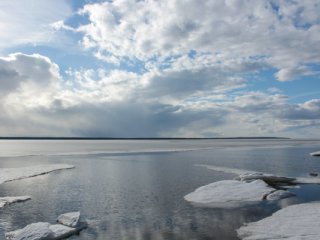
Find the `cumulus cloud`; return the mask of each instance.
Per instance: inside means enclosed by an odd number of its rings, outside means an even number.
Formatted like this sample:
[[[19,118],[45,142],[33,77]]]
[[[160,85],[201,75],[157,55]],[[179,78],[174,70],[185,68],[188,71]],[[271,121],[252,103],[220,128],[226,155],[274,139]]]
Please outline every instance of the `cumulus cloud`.
[[[298,2],[294,1],[216,0],[201,1],[191,0],[138,1],[132,0],[101,1],[84,5],[72,21],[63,21],[70,12],[64,0],[50,2],[41,0],[37,9],[22,9],[15,0],[0,3],[0,30],[7,31],[11,27],[14,31],[0,41],[0,49],[6,41],[11,45],[45,41],[50,30],[67,32],[81,38],[80,43],[98,59],[112,64],[100,63],[91,69],[79,68],[70,68],[63,74],[58,65],[43,55],[15,53],[5,57],[0,57],[0,116],[0,134],[11,135],[134,137],[186,137],[249,136],[290,135],[289,129],[307,128],[315,136],[319,133],[320,115],[320,100],[316,98],[299,104],[292,103],[279,83],[270,88],[251,91],[247,90],[257,81],[262,81],[272,71],[276,80],[283,82],[319,74],[320,52],[319,40],[320,36],[319,4],[314,0]],[[30,11],[13,21],[14,16],[25,10]],[[2,14],[3,9],[11,9],[12,15]],[[52,14],[48,14],[48,9],[53,9]]]
[[[164,86],[149,86],[155,76],[149,73],[140,75],[125,71],[86,70],[78,72],[69,70],[68,79],[63,79],[59,72],[59,67],[48,58],[39,54],[28,55],[20,53],[16,53],[0,59],[1,102],[0,107],[3,114],[0,119],[1,125],[1,134],[10,136],[14,135],[75,136],[145,137],[150,136],[174,136],[180,131],[179,136],[186,136],[191,133],[201,137],[200,130],[206,126],[221,125],[226,111],[220,108],[202,109],[190,108],[177,104],[168,104],[158,100],[157,96],[164,95],[173,95],[170,89],[166,87],[163,91],[156,96],[152,96],[151,91],[157,88],[161,90]],[[175,89],[178,93],[187,91],[181,87]],[[190,131],[181,131],[182,127],[187,129],[190,124]],[[183,77],[178,81],[184,81]],[[191,88],[187,92],[191,92]]]
[[[200,2],[195,0],[183,1],[179,0],[169,1],[144,1],[116,0],[85,5],[79,14],[88,16],[90,22],[81,26],[75,30],[83,33],[83,45],[87,48],[96,50],[96,56],[107,61],[115,63],[129,59],[133,60],[138,59],[147,64],[154,62],[167,62],[169,57],[186,56],[193,51],[197,53],[196,57],[210,56],[213,61],[217,60],[223,65],[232,62],[241,66],[243,62],[249,59],[262,63],[259,67],[255,66],[252,71],[260,69],[263,65],[278,69],[276,76],[281,82],[293,79],[301,75],[308,75],[308,71],[303,67],[307,64],[319,64],[319,31],[320,27],[318,13],[320,9],[318,2],[314,0],[297,2],[291,1],[235,1],[225,0]]]
[[[276,76],[279,81],[286,81],[295,80],[295,78],[303,76],[309,76],[317,74],[320,74],[318,73],[313,71],[305,66],[296,66],[292,67],[289,67],[283,68],[276,73]]]
[[[305,102],[301,104],[291,105],[288,106],[277,113],[278,116],[284,119],[293,120],[313,120],[315,119],[320,120],[320,99],[314,99]]]
[[[28,55],[21,53],[15,53],[8,56],[0,58],[0,73],[1,89],[2,91],[11,90],[21,87],[21,84],[29,82],[31,83],[35,82],[41,86],[46,86],[56,81],[59,77],[59,67],[54,63],[47,57],[37,54]]]
[[[139,74],[116,70],[111,72],[88,70],[78,72],[70,70],[68,78],[63,78],[59,73],[59,67],[48,58],[40,55],[29,55],[17,53],[0,59],[1,67],[0,76],[2,88],[0,109],[2,113],[0,120],[1,124],[0,131],[2,135],[15,136],[50,136],[135,137],[188,137],[239,136],[274,135],[292,128],[313,127],[320,124],[320,100],[316,99],[300,104],[289,104],[287,96],[277,93],[263,92],[259,91],[247,92],[238,87],[239,82],[233,82],[229,80],[213,80],[211,74],[198,73],[193,75],[185,72],[170,72],[166,75]],[[177,81],[176,87],[168,82],[159,76]],[[204,83],[198,84],[198,76],[209,76],[203,79]],[[193,97],[198,90],[201,94]],[[159,86],[157,81],[163,81]],[[170,95],[169,101],[165,96]]]

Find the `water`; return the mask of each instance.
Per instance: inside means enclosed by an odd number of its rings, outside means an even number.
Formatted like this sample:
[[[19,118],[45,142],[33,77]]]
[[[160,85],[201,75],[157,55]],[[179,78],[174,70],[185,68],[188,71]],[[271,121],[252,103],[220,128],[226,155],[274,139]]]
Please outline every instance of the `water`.
[[[37,177],[7,183],[0,185],[0,196],[31,195],[33,200],[27,202],[14,204],[0,210],[0,238],[2,239],[5,231],[15,230],[33,222],[44,221],[54,223],[58,214],[80,210],[83,216],[90,224],[88,229],[69,239],[167,239],[237,239],[235,230],[245,222],[255,221],[270,215],[281,207],[296,203],[320,200],[320,185],[308,185],[293,190],[298,196],[275,203],[263,203],[248,207],[229,210],[223,209],[195,208],[183,200],[183,196],[200,186],[224,179],[232,179],[235,175],[218,172],[195,166],[195,164],[204,164],[268,172],[280,175],[306,177],[310,171],[320,171],[320,158],[310,157],[309,153],[320,149],[320,141],[252,140],[209,140],[169,141],[164,141],[0,141],[0,167],[15,167],[51,163],[66,163],[75,165],[76,169],[60,171]]]

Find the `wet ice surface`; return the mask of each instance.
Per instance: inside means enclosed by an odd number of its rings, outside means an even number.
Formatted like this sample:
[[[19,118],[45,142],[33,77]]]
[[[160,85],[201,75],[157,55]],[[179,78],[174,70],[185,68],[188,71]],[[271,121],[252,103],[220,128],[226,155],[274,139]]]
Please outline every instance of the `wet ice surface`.
[[[318,157],[320,156],[320,151],[318,151],[310,153],[311,156]]]
[[[69,156],[76,155],[99,154],[136,153],[170,152],[179,151],[201,150],[223,148],[227,147],[232,149],[242,147],[273,147],[313,145],[318,145],[320,141],[314,140],[285,140],[281,139],[275,140],[246,140],[228,139],[230,140],[212,139],[214,140],[205,139],[201,140],[70,140],[66,141],[60,140],[0,140],[0,157],[31,156]]]
[[[197,208],[185,201],[183,197],[197,188],[213,182],[235,178],[234,174],[214,171],[204,168],[194,167],[195,164],[213,165],[237,169],[246,169],[250,171],[272,173],[280,176],[307,177],[310,171],[320,171],[320,163],[318,159],[309,155],[310,152],[318,151],[320,145],[309,144],[298,145],[292,144],[296,147],[286,147],[292,143],[284,142],[282,147],[275,143],[270,147],[259,148],[234,146],[234,142],[218,143],[232,148],[215,148],[211,150],[206,150],[179,152],[114,154],[105,152],[101,142],[97,145],[89,146],[82,146],[76,145],[73,149],[68,142],[66,151],[75,152],[79,148],[86,150],[93,149],[100,154],[68,156],[51,156],[42,153],[47,151],[40,150],[42,155],[18,157],[0,157],[0,167],[23,167],[32,165],[55,164],[68,164],[76,166],[72,171],[53,172],[49,174],[7,183],[0,185],[0,196],[16,196],[31,195],[33,200],[8,206],[0,210],[0,236],[4,236],[4,232],[22,228],[31,223],[40,222],[54,223],[59,215],[66,212],[81,211],[82,216],[88,221],[89,227],[77,236],[69,238],[85,240],[96,239],[100,240],[111,239],[216,239],[238,240],[236,230],[245,222],[251,222],[260,220],[270,215],[282,207],[297,203],[306,202],[320,199],[320,185],[305,185],[298,189],[289,189],[298,196],[273,203],[257,204],[251,207],[231,209]],[[53,152],[57,145],[67,145],[63,143],[52,144],[49,152]],[[215,141],[205,143],[210,145],[215,146]],[[256,145],[263,146],[264,142],[260,142]],[[190,146],[196,144],[193,140]],[[41,148],[37,142],[37,148]]]
[[[12,197],[6,196],[8,197],[0,197],[0,209],[4,207],[13,203],[19,202],[23,202],[31,199],[31,197],[29,196],[22,196]]]
[[[239,207],[258,202],[263,200],[265,196],[277,190],[267,185],[263,180],[255,180],[249,183],[236,180],[223,180],[221,181],[215,182],[198,188],[193,192],[186,195],[184,199],[189,202],[199,206],[211,207],[222,208],[232,208]]]
[[[74,168],[74,166],[65,164],[49,164],[45,165],[39,165],[26,167],[14,168],[0,168],[0,184],[7,182],[19,180],[27,178],[34,177],[45,174],[47,174],[54,171],[66,169],[70,169]],[[0,208],[2,208],[8,205],[19,202],[23,202],[31,199],[31,197],[29,196],[7,196],[3,197],[0,197]]]
[[[75,167],[73,165],[63,164],[47,164],[45,165],[33,165],[26,167],[5,168],[0,168],[0,184],[11,181],[24,179],[50,173],[54,171],[66,169],[71,169]]]
[[[239,237],[244,240],[282,240],[280,239],[293,240],[301,239],[308,240],[313,240],[320,239],[320,202],[311,202],[313,203],[308,203],[293,205],[280,210],[275,213],[271,216],[256,222],[249,223],[237,230]]]
[[[204,167],[206,168],[214,171],[228,173],[237,175],[235,179],[243,181],[248,181],[260,179],[263,180],[268,183],[269,182],[285,184],[320,184],[320,177],[316,176],[317,177],[312,177],[311,178],[310,173],[308,177],[295,177],[279,176],[268,173],[262,172],[256,172],[251,170],[237,169],[225,167],[210,165],[199,164],[195,164],[195,166],[200,167]]]

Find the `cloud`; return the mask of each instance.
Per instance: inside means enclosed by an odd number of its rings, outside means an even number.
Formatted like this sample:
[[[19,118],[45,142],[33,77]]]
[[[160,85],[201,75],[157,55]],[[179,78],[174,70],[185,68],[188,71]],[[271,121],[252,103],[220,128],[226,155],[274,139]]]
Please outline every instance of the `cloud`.
[[[277,79],[282,82],[287,81],[294,80],[298,77],[305,76],[309,76],[317,74],[320,74],[318,73],[313,71],[305,66],[295,66],[293,67],[289,67],[283,68],[280,70],[275,74]]]
[[[285,119],[292,120],[312,120],[317,119],[315,120],[320,120],[320,99],[314,99],[305,102],[301,104],[291,105],[288,106],[277,113],[278,117]]]
[[[142,93],[149,98],[156,98],[163,97],[171,99],[180,100],[190,97],[201,96],[205,96],[213,93],[214,95],[220,93],[226,92],[235,89],[241,88],[245,86],[245,80],[238,78],[234,78],[220,70],[222,69],[211,67],[213,68],[205,68],[194,70],[186,69],[175,71],[171,70],[163,72],[160,74],[155,74],[149,78],[146,87],[141,89]]]
[[[190,62],[182,61],[183,65],[177,63],[173,68],[146,72],[141,74],[118,70],[108,71],[102,69],[76,71],[69,68],[67,77],[63,78],[59,72],[59,66],[46,57],[38,54],[28,55],[20,53],[16,53],[0,59],[1,102],[0,133],[6,136],[60,136],[155,137],[189,137],[246,136],[290,134],[290,129],[304,128],[309,129],[314,128],[320,124],[320,99],[315,99],[299,104],[291,104],[288,97],[275,91],[246,91],[243,87],[246,83],[241,79],[237,79],[225,72],[225,67],[221,68],[214,65],[210,67],[200,67],[197,63],[194,68],[189,66]],[[315,129],[312,134],[320,134]]]
[[[8,57],[0,58],[0,81],[1,87],[0,91],[3,93],[7,93],[22,88],[27,86],[25,85],[34,85],[38,87],[44,88],[48,87],[56,82],[60,78],[59,73],[59,68],[56,64],[52,63],[50,59],[46,57],[42,56],[38,54],[28,55],[20,53],[16,53],[14,54],[10,54]]]
[[[207,59],[227,66],[232,62],[234,66],[243,66],[243,62],[248,60],[255,61],[261,66],[253,65],[252,72],[259,70],[264,67],[278,69],[276,76],[279,81],[288,81],[310,73],[305,66],[309,64],[320,64],[320,58],[318,52],[320,52],[319,39],[320,26],[319,15],[320,8],[317,0],[295,2],[291,1],[259,1],[249,0],[245,1],[219,0],[213,0],[202,2],[192,0],[184,1],[180,0],[168,1],[141,1],[117,0],[85,5],[79,13],[88,17],[90,23],[81,25],[76,31],[83,33],[82,46],[96,51],[95,55],[100,59],[119,64],[120,62],[140,60],[146,65],[168,63],[168,59],[183,56],[188,56],[192,52],[196,53],[196,59],[207,55]]]
[[[0,30],[1,34],[0,45],[0,50],[24,44],[36,44],[50,41],[53,36],[53,32],[51,31],[50,24],[70,16],[72,13],[71,9],[66,0],[58,0],[54,1],[48,0],[35,0],[22,2],[18,0],[12,0],[8,1],[0,1]]]
[[[319,135],[320,111],[319,98],[296,104],[285,94],[284,83],[272,84],[280,89],[265,84],[262,80],[277,80],[282,82],[317,76],[320,63],[320,47],[319,43],[320,31],[319,5],[317,0],[298,1],[212,0],[205,1],[187,0],[142,1],[126,0],[102,1],[87,4],[70,18],[71,10],[67,1],[34,0],[22,5],[19,0],[0,2],[0,31],[4,33],[0,43],[0,50],[24,44],[46,42],[57,47],[58,41],[68,53],[78,40],[83,47],[99,60],[91,65],[92,69],[86,69],[74,63],[75,68],[69,68],[65,73],[49,58],[40,54],[13,53],[0,58],[0,135],[85,136],[128,137],[181,137],[250,136],[293,135],[297,129],[304,129],[315,136]],[[65,60],[59,63],[64,70],[69,63]],[[276,73],[269,78],[269,72]],[[260,87],[266,85],[266,91]]]

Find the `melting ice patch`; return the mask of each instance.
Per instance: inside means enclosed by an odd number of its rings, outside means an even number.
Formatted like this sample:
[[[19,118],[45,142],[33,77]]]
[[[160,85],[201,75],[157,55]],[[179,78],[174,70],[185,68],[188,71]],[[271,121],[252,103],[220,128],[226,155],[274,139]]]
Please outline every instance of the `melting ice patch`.
[[[42,165],[26,167],[16,168],[0,168],[0,184],[11,181],[23,179],[40,175],[46,174],[57,170],[68,169],[74,168],[74,166],[73,165],[63,164],[52,164],[48,165]],[[0,208],[6,207],[5,206],[13,203],[26,201],[31,199],[31,197],[29,196],[18,196],[14,197],[0,197]]]
[[[244,226],[237,230],[238,235],[241,239],[246,240],[278,240],[282,239],[291,240],[299,240],[297,239],[311,240],[320,239],[320,202],[312,202],[303,204],[293,205],[280,210],[275,213],[271,216],[256,222],[250,223]]]
[[[71,212],[73,213],[68,213],[60,215],[58,219],[63,217],[67,223],[67,224],[59,222],[58,224],[52,224],[45,222],[32,223],[21,229],[9,232],[5,234],[6,239],[11,240],[53,240],[64,239],[78,233],[82,230],[87,227],[86,222],[80,222],[80,212]],[[70,220],[72,220],[73,227],[69,227]]]
[[[0,168],[0,184],[11,181],[23,179],[36,176],[46,174],[55,171],[65,169],[71,169],[75,167],[73,165],[63,164],[50,164],[48,165],[39,165],[27,167],[15,168]]]
[[[208,165],[196,165],[198,166],[205,167],[211,170],[230,173],[237,175],[236,180],[225,180],[216,182],[200,187],[193,192],[184,197],[185,200],[197,206],[208,207],[220,207],[224,208],[237,207],[264,200],[273,201],[295,196],[296,195],[285,189],[300,184],[320,184],[320,178],[294,178],[290,177],[273,175],[268,173],[263,173],[225,167],[221,167]]]
[[[311,156],[320,156],[320,151],[318,151],[316,152],[310,153]]]
[[[210,170],[221,172],[229,173],[234,174],[239,176],[236,178],[242,181],[247,181],[256,180],[258,179],[263,180],[269,183],[269,182],[282,185],[289,184],[289,185],[294,184],[320,184],[320,178],[318,177],[299,177],[295,178],[283,176],[279,176],[268,173],[257,172],[249,170],[239,169],[209,165],[202,165],[198,164],[194,166],[204,167]]]
[[[266,196],[266,200],[273,201],[274,201],[282,199],[291,197],[296,196],[296,194],[286,190],[278,190],[276,191],[275,191]]]
[[[193,192],[188,194],[184,197],[185,200],[199,206],[212,207],[222,207],[226,208],[231,207],[237,207],[248,204],[257,202],[262,200],[269,194],[275,190],[275,189],[267,185],[264,181],[260,180],[256,180],[248,183],[235,180],[224,180],[222,181],[216,182],[200,187]]]
[[[79,224],[80,218],[80,213],[79,211],[77,212],[72,212],[60,215],[57,220],[59,223],[69,227],[75,227]]]
[[[29,196],[20,196],[16,197],[0,197],[0,209],[7,205],[9,205],[13,203],[26,201],[31,199],[31,197]]]
[[[195,166],[204,167],[210,170],[214,170],[215,171],[229,173],[233,174],[240,175],[251,173],[256,173],[256,172],[248,170],[239,169],[226,167],[210,165],[199,164],[195,164]]]

